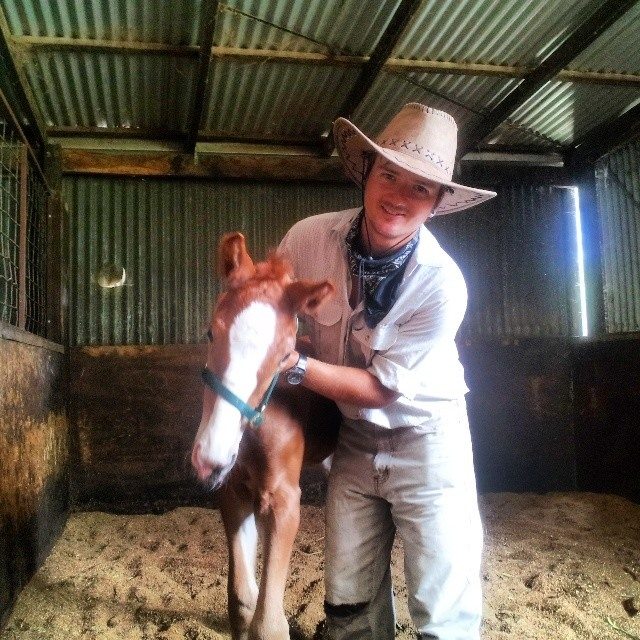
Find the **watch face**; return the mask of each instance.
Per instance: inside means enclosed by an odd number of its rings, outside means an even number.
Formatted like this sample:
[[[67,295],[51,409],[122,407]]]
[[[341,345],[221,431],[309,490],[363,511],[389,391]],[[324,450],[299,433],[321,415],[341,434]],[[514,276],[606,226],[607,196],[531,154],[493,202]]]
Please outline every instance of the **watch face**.
[[[287,380],[289,384],[295,385],[300,383],[304,375],[304,372],[296,369],[288,373]]]

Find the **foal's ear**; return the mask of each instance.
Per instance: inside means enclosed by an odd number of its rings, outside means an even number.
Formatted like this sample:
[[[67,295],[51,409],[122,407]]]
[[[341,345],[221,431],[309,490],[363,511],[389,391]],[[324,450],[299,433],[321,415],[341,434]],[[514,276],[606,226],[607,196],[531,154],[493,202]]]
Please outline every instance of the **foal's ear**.
[[[329,281],[315,282],[303,280],[294,282],[287,286],[286,293],[288,298],[296,312],[301,312],[307,314],[314,312],[325,300],[333,294],[335,290],[333,285]]]
[[[237,286],[246,280],[254,274],[255,270],[253,261],[247,252],[245,238],[240,232],[234,232],[233,233],[225,234],[220,241],[218,253],[218,264],[219,272],[222,277],[227,279],[229,286]]]

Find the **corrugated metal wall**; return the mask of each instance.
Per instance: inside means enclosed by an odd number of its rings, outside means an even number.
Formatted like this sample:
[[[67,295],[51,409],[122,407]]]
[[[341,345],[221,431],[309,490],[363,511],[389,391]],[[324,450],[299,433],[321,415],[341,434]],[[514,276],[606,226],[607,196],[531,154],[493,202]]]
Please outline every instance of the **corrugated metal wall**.
[[[161,344],[199,341],[219,285],[214,276],[215,247],[221,233],[238,229],[244,232],[254,255],[262,257],[273,248],[296,219],[314,213],[357,205],[359,194],[349,186],[305,184],[264,184],[252,182],[213,182],[66,177],[63,185],[68,206],[69,300],[70,343],[75,344]],[[468,313],[461,334],[464,338],[493,337],[561,336],[575,334],[571,295],[578,276],[569,257],[575,253],[575,237],[566,190],[547,187],[502,185],[498,198],[469,211],[435,220],[431,228],[461,266],[469,286],[470,296]],[[123,267],[127,276],[123,287],[104,288],[108,277],[117,278]]]
[[[217,183],[196,181],[68,177],[63,180],[64,197],[68,207],[69,340],[71,344],[159,344],[191,342],[200,340],[213,302],[219,290],[214,274],[216,245],[220,235],[231,230],[242,230],[254,256],[264,257],[269,249],[276,247],[286,230],[299,218],[312,213],[351,206],[358,201],[358,193],[349,186],[312,186],[301,184],[268,184],[240,182]],[[124,287],[101,287],[98,281],[107,279],[125,268]]]
[[[640,331],[640,139],[598,161],[596,172],[596,186],[601,223],[606,331],[612,333]]]
[[[464,339],[544,336],[549,337],[578,335],[580,325],[578,283],[573,200],[568,189],[517,182],[497,186],[498,197],[474,209],[434,220],[432,229],[442,244],[457,262],[465,275],[469,292],[468,308],[459,336]]]

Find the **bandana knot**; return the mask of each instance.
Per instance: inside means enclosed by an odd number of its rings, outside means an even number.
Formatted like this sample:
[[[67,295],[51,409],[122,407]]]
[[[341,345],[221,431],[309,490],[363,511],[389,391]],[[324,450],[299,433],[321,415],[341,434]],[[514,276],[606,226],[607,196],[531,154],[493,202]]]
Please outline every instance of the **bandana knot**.
[[[363,209],[353,223],[345,239],[350,270],[351,274],[358,278],[364,297],[364,317],[368,328],[374,328],[385,317],[397,299],[397,291],[405,272],[408,261],[418,243],[419,235],[415,234],[406,244],[391,254],[376,258],[365,255],[360,237],[360,230],[364,217]]]

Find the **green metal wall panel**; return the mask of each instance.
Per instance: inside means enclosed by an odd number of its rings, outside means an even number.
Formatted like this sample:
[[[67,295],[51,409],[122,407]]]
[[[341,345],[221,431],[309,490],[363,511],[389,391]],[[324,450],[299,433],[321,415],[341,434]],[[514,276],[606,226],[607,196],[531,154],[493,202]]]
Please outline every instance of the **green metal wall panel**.
[[[63,181],[68,209],[69,292],[69,331],[71,344],[161,344],[199,341],[220,285],[214,272],[216,243],[223,232],[242,230],[254,255],[263,259],[297,219],[319,212],[344,208],[358,204],[358,192],[349,186],[292,183],[222,182],[68,177]],[[576,243],[572,201],[566,189],[517,182],[500,184],[498,198],[469,211],[434,220],[430,227],[461,267],[469,288],[468,312],[460,334],[461,338],[502,337],[567,336],[579,333],[580,319],[575,303],[577,280]],[[127,277],[122,287],[104,288],[102,269],[109,264],[115,272],[124,267]]]
[[[264,257],[270,249],[275,248],[286,231],[297,219],[317,212],[346,208],[358,202],[358,192],[348,185],[272,184],[240,181],[223,183],[195,181],[66,177],[62,183],[67,206],[67,231],[69,306],[69,341],[75,345],[128,344],[160,344],[194,342],[200,339],[214,299],[219,291],[219,284],[214,273],[216,248],[219,236],[228,231],[242,230],[255,257]],[[123,287],[104,287],[105,269],[110,265],[112,271],[124,268],[126,277]]]
[[[602,250],[604,273],[604,292],[606,329],[608,333],[640,332],[640,139],[635,141],[599,160],[596,170],[596,183],[602,234]]]

